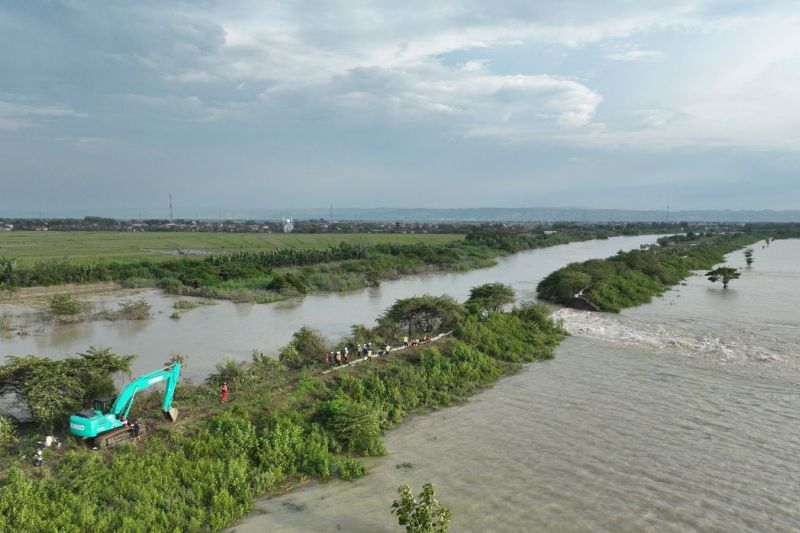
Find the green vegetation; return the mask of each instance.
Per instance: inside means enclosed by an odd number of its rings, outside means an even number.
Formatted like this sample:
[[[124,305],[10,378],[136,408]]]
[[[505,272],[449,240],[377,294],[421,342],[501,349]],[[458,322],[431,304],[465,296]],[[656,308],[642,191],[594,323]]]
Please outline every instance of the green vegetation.
[[[118,309],[113,311],[102,311],[96,314],[93,319],[98,320],[102,319],[109,320],[145,320],[151,318],[151,306],[145,299],[137,299],[139,300],[121,302]]]
[[[279,356],[279,360],[289,368],[295,370],[308,366],[313,366],[320,363],[320,359],[327,351],[325,340],[319,332],[304,325],[301,329],[294,333],[292,339],[287,346],[282,349]]]
[[[728,267],[719,267],[706,273],[705,276],[713,283],[721,280],[723,285],[723,289],[727,289],[731,280],[740,278],[740,273],[736,268]]]
[[[57,317],[70,316],[74,316],[91,310],[92,306],[90,303],[78,300],[69,294],[55,294],[48,299],[47,308],[50,314]]]
[[[414,297],[397,300],[384,314],[378,321],[387,329],[392,326],[400,327],[406,332],[408,337],[418,334],[431,334],[438,330],[449,330],[455,326],[464,313],[464,308],[451,297],[445,295],[438,297],[426,295],[418,297]]]
[[[399,525],[404,526],[407,533],[445,533],[452,518],[452,513],[437,501],[433,484],[427,482],[416,500],[414,497],[411,487],[407,485],[401,485],[398,489],[401,498],[392,502],[392,513],[397,515]]]
[[[220,530],[249,512],[255,498],[293,482],[298,476],[356,478],[367,472],[357,457],[385,453],[381,434],[412,414],[459,402],[507,374],[517,371],[523,362],[549,358],[563,334],[540,305],[526,305],[506,313],[493,313],[484,321],[450,299],[426,296],[419,300],[438,302],[438,315],[425,320],[435,333],[446,327],[455,332],[435,344],[399,352],[327,374],[318,373],[322,354],[315,351],[329,348],[310,327],[299,330],[289,345],[299,356],[291,369],[275,358],[255,351],[250,362],[223,360],[204,384],[179,383],[174,401],[182,411],[182,421],[168,429],[156,429],[139,445],[128,445],[104,451],[70,449],[53,454],[39,470],[14,459],[0,490],[0,530],[29,531],[187,531]],[[89,390],[85,383],[72,378],[67,369],[83,368],[95,352],[57,362],[35,358],[13,359],[0,370],[0,384],[10,383],[37,406],[45,395],[33,395],[29,389],[47,389],[49,416],[41,417],[46,425],[64,417]],[[369,338],[395,343],[406,326],[391,322],[394,314],[387,311],[375,329],[354,325],[352,336],[341,343],[354,346],[358,339]],[[101,369],[90,382],[98,392],[108,392],[102,377],[130,361],[106,355],[88,367]],[[131,416],[145,421],[159,414],[160,394],[140,395]],[[219,384],[226,380],[232,394],[226,404],[219,403]],[[52,403],[54,394],[71,398],[63,404]],[[397,309],[417,309],[404,302]],[[60,377],[56,380],[46,377],[55,370]]]
[[[135,356],[119,356],[104,348],[91,347],[87,352],[60,361],[31,355],[21,357],[15,356],[8,356],[4,365],[0,366],[0,390],[17,393],[27,405],[36,424],[43,430],[52,431],[55,426],[64,426],[70,413],[82,406],[84,402],[93,398],[111,395],[115,390],[111,376],[117,372],[130,373],[130,366]]]
[[[14,331],[15,327],[12,316],[8,314],[0,315],[0,332],[5,332]]]
[[[71,264],[78,264],[105,261],[133,261],[146,259],[160,261],[172,259],[180,252],[211,254],[221,254],[282,249],[317,249],[335,246],[342,242],[354,245],[388,244],[412,244],[421,243],[435,245],[462,240],[463,235],[431,234],[279,234],[200,232],[119,232],[115,231],[59,232],[14,231],[10,232],[0,232],[0,256],[14,257],[20,266],[29,267],[36,263],[64,261]],[[0,273],[5,266],[0,260]]]
[[[200,306],[200,304],[195,301],[191,300],[179,299],[174,304],[174,308],[177,310],[185,310],[192,309]]]
[[[4,416],[0,416],[0,451],[5,451],[10,447],[17,443],[18,439],[16,426],[10,418]]]
[[[510,286],[500,283],[489,283],[471,289],[469,298],[466,303],[467,306],[475,306],[476,309],[484,309],[497,312],[501,310],[503,306],[514,303],[514,291]]]
[[[541,231],[528,232],[522,228],[475,227],[463,240],[455,236],[435,235],[307,235],[281,236],[281,247],[264,244],[278,235],[236,235],[240,239],[257,239],[250,246],[219,248],[217,253],[202,258],[185,255],[150,258],[134,255],[115,259],[113,252],[95,256],[73,256],[18,265],[12,254],[0,259],[0,286],[6,290],[73,283],[116,282],[129,288],[157,287],[174,294],[214,299],[266,303],[315,291],[345,291],[376,285],[380,280],[433,270],[455,271],[491,266],[497,257],[522,250],[590,239],[660,230],[659,226],[567,226],[546,233]],[[104,234],[70,232],[62,235],[80,249],[73,240],[84,235],[88,240],[86,246]],[[151,234],[172,246],[183,234]],[[220,239],[224,236],[196,234],[186,239]],[[2,247],[4,255],[14,253],[15,246]],[[112,234],[115,240],[126,238],[128,234]]]
[[[734,233],[697,235],[689,234],[660,239],[658,246],[647,249],[619,253],[613,257],[570,264],[552,273],[539,283],[537,290],[540,298],[568,306],[603,311],[617,312],[624,308],[648,303],[654,295],[659,294],[689,276],[692,271],[708,269],[723,261],[726,254],[768,237],[765,230],[756,228]],[[782,226],[781,229],[770,228],[769,232],[781,238],[800,237],[800,226]]]

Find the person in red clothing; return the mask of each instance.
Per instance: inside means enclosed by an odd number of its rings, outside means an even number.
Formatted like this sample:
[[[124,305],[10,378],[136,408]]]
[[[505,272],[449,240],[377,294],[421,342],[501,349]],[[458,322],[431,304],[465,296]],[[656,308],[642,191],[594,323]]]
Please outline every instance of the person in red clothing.
[[[223,382],[221,389],[221,402],[226,402],[228,398],[228,390],[227,383]]]

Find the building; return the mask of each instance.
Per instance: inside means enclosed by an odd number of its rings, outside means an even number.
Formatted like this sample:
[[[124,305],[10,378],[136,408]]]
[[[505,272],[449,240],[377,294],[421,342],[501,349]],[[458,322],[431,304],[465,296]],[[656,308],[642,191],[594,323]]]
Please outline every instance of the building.
[[[294,223],[293,219],[289,218],[283,220],[283,232],[286,233],[292,232],[294,228]]]

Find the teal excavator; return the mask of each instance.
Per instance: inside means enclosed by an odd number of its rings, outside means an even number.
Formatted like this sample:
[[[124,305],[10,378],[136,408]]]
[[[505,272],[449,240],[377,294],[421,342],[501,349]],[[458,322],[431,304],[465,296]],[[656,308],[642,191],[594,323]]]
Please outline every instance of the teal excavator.
[[[88,444],[98,447],[110,447],[131,440],[134,436],[131,428],[125,425],[124,421],[128,416],[137,392],[166,381],[162,410],[166,419],[175,422],[178,416],[178,410],[171,406],[174,392],[180,376],[181,366],[178,362],[167,367],[144,375],[133,380],[124,387],[116,397],[98,399],[94,400],[92,406],[70,416],[69,423],[70,434],[85,440]]]

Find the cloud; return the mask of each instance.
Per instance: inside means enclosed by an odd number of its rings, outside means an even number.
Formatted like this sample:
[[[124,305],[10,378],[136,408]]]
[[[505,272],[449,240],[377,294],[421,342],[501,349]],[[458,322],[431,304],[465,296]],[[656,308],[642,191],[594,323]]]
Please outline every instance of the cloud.
[[[630,49],[625,51],[618,52],[608,55],[609,58],[616,61],[630,62],[637,61],[652,61],[664,59],[666,57],[663,53],[653,50]]]
[[[77,112],[67,107],[63,107],[43,104],[29,104],[0,100],[0,129],[12,130],[44,126],[49,119],[78,118],[84,118],[89,115]]]

